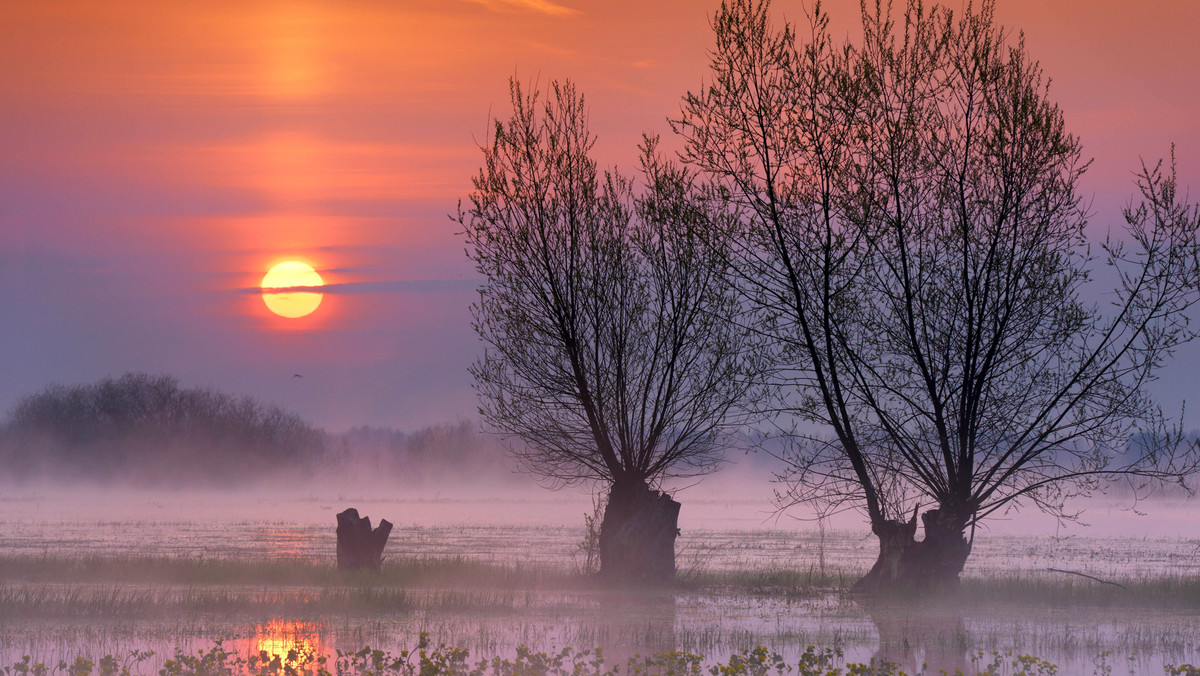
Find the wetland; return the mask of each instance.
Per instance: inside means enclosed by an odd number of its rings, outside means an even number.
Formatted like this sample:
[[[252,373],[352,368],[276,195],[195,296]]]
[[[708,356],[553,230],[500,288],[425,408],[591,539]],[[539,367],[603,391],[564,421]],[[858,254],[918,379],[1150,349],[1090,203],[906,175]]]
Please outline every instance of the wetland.
[[[892,661],[909,673],[978,672],[993,655],[1034,655],[1066,673],[1161,673],[1171,665],[1200,664],[1200,539],[1192,501],[1163,502],[1131,512],[1116,501],[1091,505],[1089,513],[1105,527],[1057,526],[1003,525],[979,534],[958,595],[919,602],[867,601],[846,591],[874,560],[873,539],[851,518],[820,525],[777,517],[733,486],[697,487],[685,493],[677,551],[679,579],[673,586],[610,588],[586,574],[584,515],[592,510],[587,495],[498,486],[453,494],[436,488],[329,494],[316,489],[230,492],[64,490],[52,488],[10,490],[0,504],[0,665],[18,664],[26,654],[48,665],[152,650],[135,671],[158,672],[177,649],[188,655],[220,646],[232,656],[309,652],[330,661],[368,647],[398,655],[422,642],[464,650],[471,659],[511,659],[522,648],[549,653],[601,649],[609,666],[672,650],[698,656],[702,665],[716,665],[761,646],[795,665],[811,646],[840,652],[846,662]],[[349,505],[395,524],[381,571],[347,573],[335,569],[334,513]]]

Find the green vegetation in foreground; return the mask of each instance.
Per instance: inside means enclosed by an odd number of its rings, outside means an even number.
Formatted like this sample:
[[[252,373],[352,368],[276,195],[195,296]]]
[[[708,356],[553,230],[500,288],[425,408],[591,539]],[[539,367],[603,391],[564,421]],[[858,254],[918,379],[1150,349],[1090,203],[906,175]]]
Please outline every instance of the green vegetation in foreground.
[[[761,647],[731,655],[727,662],[704,666],[704,656],[680,651],[662,652],[646,657],[633,657],[624,665],[607,665],[601,649],[578,651],[568,647],[553,653],[531,651],[524,647],[518,648],[514,659],[469,660],[468,650],[444,646],[429,650],[427,634],[422,634],[418,648],[394,654],[366,647],[356,652],[338,651],[332,660],[308,650],[291,650],[285,655],[274,655],[264,652],[247,656],[228,651],[219,640],[213,647],[190,654],[177,649],[158,672],[160,676],[428,676],[615,676],[623,673],[636,676],[767,676],[771,674],[805,676],[905,676],[901,666],[890,662],[846,663],[840,650],[809,646],[796,663],[789,663],[780,655]],[[21,661],[0,669],[5,676],[43,676],[62,674],[70,676],[127,676],[144,673],[141,668],[154,653],[135,651],[123,659],[108,654],[97,661],[85,657],[51,666],[32,662],[28,655]],[[1058,666],[1033,656],[1008,652],[974,653],[970,673],[978,676],[1057,675]],[[1200,676],[1200,667],[1186,664],[1166,666],[1164,673],[1173,676]],[[1107,653],[1097,659],[1094,674],[1111,674]],[[923,668],[912,676],[925,675]]]

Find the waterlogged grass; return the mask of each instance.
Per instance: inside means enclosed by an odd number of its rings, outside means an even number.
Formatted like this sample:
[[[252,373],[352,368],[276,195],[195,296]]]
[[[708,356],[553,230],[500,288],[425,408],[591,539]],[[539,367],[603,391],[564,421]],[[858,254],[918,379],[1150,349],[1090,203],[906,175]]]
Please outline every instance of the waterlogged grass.
[[[1163,575],[1112,578],[1110,584],[1068,575],[1010,573],[978,578],[965,578],[958,596],[960,602],[969,604],[1006,603],[1058,608],[1135,608],[1200,609],[1200,577],[1193,575]]]
[[[557,594],[566,605],[604,593],[607,589],[593,577],[537,565],[519,566],[466,559],[411,558],[387,561],[381,571],[344,572],[330,566],[302,560],[256,561],[187,559],[164,557],[40,556],[0,556],[0,617],[131,617],[200,612],[309,614],[438,611],[503,611],[547,603],[543,597]],[[947,608],[1133,609],[1200,610],[1200,576],[1168,575],[1120,578],[1110,585],[1074,575],[1016,572],[979,577],[965,577],[961,589],[951,596],[921,600],[920,605],[938,612]],[[824,605],[852,603],[846,591],[857,577],[844,571],[775,568],[700,572],[654,592],[694,597],[751,598]]]
[[[1147,608],[1200,610],[1200,574],[1168,574],[1113,577],[1102,582],[1075,575],[1042,571],[1016,571],[978,576],[964,575],[960,589],[947,596],[923,600],[926,604],[974,607],[998,605],[1015,605],[1045,608]],[[679,581],[680,589],[702,589],[725,588],[740,593],[791,599],[806,599],[831,593],[845,593],[863,572],[831,569],[823,573],[811,568],[798,570],[778,568],[703,572]]]
[[[667,588],[607,589],[590,577],[547,566],[519,566],[460,558],[392,558],[380,572],[347,573],[308,561],[45,555],[0,557],[0,661],[10,662],[8,673],[32,674],[35,664],[10,664],[24,653],[45,655],[61,673],[87,673],[74,655],[100,655],[129,647],[159,651],[138,673],[154,673],[173,664],[184,673],[259,674],[264,662],[250,662],[260,641],[278,645],[287,634],[301,654],[306,643],[317,646],[312,663],[293,666],[292,673],[409,673],[402,671],[357,671],[350,662],[339,666],[334,652],[368,644],[401,656],[400,641],[421,631],[492,662],[523,644],[552,657],[564,645],[606,647],[613,666],[581,674],[651,673],[708,674],[713,666],[732,668],[730,662],[703,661],[703,670],[672,671],[662,664],[629,665],[630,656],[667,654],[747,657],[762,643],[785,657],[783,673],[888,673],[882,663],[904,664],[909,673],[1092,673],[1096,656],[1110,650],[1139,659],[1099,673],[1163,673],[1167,664],[1200,660],[1200,580],[1184,575],[1123,578],[1121,588],[1071,575],[1018,572],[966,578],[957,596],[916,602],[857,600],[844,592],[856,577],[836,569],[755,568],[698,572]],[[799,671],[808,645],[821,645],[846,658],[822,671]],[[227,671],[208,671],[195,649],[224,636]],[[482,671],[476,660],[451,673],[505,676],[537,672]],[[129,653],[115,662],[87,657],[93,671],[107,675],[104,664],[128,663]],[[1025,652],[1065,665],[1055,672],[1049,660],[1016,664]],[[266,626],[283,621],[293,628],[280,632]],[[718,671],[713,676],[760,672]]]
[[[100,581],[118,583],[151,583],[185,585],[340,585],[358,583],[377,586],[396,585],[429,585],[449,582],[478,586],[511,588],[562,582],[572,577],[547,566],[491,563],[459,557],[446,558],[416,557],[386,561],[381,571],[344,572],[330,565],[304,560],[252,560],[167,557],[42,555],[38,556],[0,556],[0,580],[27,582]]]
[[[777,567],[773,568],[750,568],[738,570],[703,570],[680,576],[678,587],[690,589],[701,589],[717,587],[726,587],[749,593],[805,597],[834,590],[846,590],[862,575],[864,571],[835,569],[819,570],[815,568],[795,569]]]
[[[291,614],[311,612],[316,607],[327,613],[348,612],[369,612],[376,610],[401,611],[416,607],[413,594],[404,590],[372,587],[309,590],[303,589],[185,588],[149,588],[85,584],[71,585],[0,586],[0,614],[31,619],[59,618],[147,618],[198,613],[247,614]],[[481,603],[512,607],[488,595]]]
[[[177,649],[158,671],[159,676],[427,676],[617,676],[623,674],[641,676],[763,676],[793,674],[799,676],[903,676],[907,673],[899,663],[873,659],[862,663],[847,662],[840,650],[810,646],[793,662],[761,646],[731,655],[727,661],[708,665],[704,655],[672,650],[628,659],[624,664],[608,664],[601,649],[577,651],[569,647],[550,653],[518,648],[514,657],[471,660],[467,649],[443,646],[431,649],[424,633],[416,648],[395,653],[365,647],[353,652],[336,651],[333,657],[321,655],[310,649],[290,650],[282,654],[263,651],[247,655],[227,650],[219,640],[213,647],[190,653]],[[47,676],[54,673],[72,676],[129,676],[148,672],[142,668],[153,653],[135,651],[121,659],[109,654],[96,660],[83,656],[53,665],[32,662],[27,655],[22,661],[0,669],[6,676]],[[1058,665],[1038,657],[1010,652],[973,653],[969,669],[953,673],[982,676],[1051,675],[1059,673]],[[1173,676],[1200,676],[1200,667],[1184,664],[1164,666],[1163,673]],[[1094,662],[1093,675],[1112,675],[1111,653],[1102,653]],[[911,674],[919,676],[929,673],[924,665]]]

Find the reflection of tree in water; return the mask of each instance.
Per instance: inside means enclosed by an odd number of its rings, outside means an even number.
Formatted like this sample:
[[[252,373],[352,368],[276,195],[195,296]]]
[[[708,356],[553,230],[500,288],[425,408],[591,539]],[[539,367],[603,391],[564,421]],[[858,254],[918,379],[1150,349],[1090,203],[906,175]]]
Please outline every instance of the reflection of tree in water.
[[[580,632],[581,641],[591,639],[591,645],[577,645],[581,649],[602,647],[607,665],[625,665],[630,658],[675,650],[676,646],[675,626],[676,608],[674,592],[646,589],[631,589],[600,594],[596,615],[591,620],[591,625]]]
[[[879,636],[879,645],[873,657],[877,661],[886,661],[900,664],[910,673],[916,672],[924,664],[924,673],[953,673],[957,670],[966,673],[970,665],[966,655],[970,644],[961,611],[948,607],[935,607],[882,600],[863,601],[859,604],[875,625]]]

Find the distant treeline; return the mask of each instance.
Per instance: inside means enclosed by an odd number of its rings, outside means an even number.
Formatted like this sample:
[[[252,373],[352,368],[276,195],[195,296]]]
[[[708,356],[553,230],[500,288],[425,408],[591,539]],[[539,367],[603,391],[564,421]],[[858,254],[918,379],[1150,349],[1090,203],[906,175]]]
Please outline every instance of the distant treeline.
[[[330,456],[334,464],[346,467],[348,471],[369,475],[395,476],[419,480],[458,477],[498,476],[511,474],[504,451],[495,440],[479,433],[477,422],[464,421],[431,425],[410,433],[387,427],[361,426],[331,437],[333,444]]]
[[[409,434],[388,428],[359,427],[343,434],[331,434],[288,411],[244,396],[239,397],[203,388],[183,388],[173,376],[128,373],[118,378],[106,378],[93,384],[55,385],[20,399],[0,428],[0,474],[18,479],[55,478],[171,485],[248,483],[308,476],[351,473],[381,478],[426,478],[500,468],[503,464],[502,454],[477,433],[470,422],[436,425]]]

